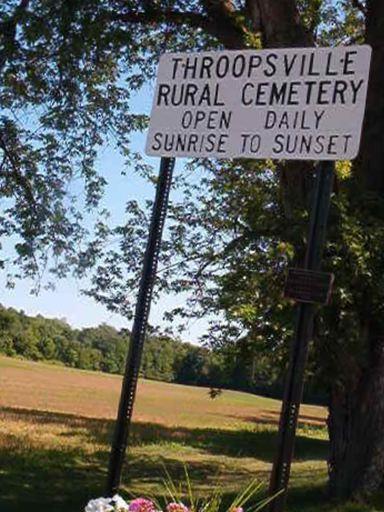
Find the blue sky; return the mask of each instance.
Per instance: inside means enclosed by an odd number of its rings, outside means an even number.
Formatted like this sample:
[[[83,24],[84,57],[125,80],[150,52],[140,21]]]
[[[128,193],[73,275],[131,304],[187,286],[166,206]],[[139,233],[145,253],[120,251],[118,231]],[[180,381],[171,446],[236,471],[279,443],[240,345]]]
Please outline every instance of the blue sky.
[[[85,287],[86,283],[72,279],[57,281],[55,291],[42,290],[38,296],[30,294],[32,282],[26,280],[17,282],[14,289],[6,288],[5,276],[2,276],[0,302],[5,306],[23,310],[27,315],[34,315],[41,314],[47,317],[64,318],[74,327],[93,326],[105,322],[116,327],[130,327],[132,323],[119,315],[112,314],[103,306],[81,294],[81,289]],[[98,166],[108,181],[106,192],[103,203],[111,213],[112,221],[117,222],[123,218],[125,205],[127,201],[134,198],[141,202],[154,197],[154,187],[140,177],[129,171],[123,176],[124,162],[120,154],[109,145],[100,150]],[[158,304],[154,304],[151,311],[150,324],[166,327],[162,320],[162,315],[167,309],[171,309],[183,302],[186,298],[178,296],[162,297]],[[133,111],[149,113],[151,108],[154,85],[150,83],[134,100],[132,104]],[[201,320],[192,322],[189,329],[181,337],[186,340],[196,342],[199,336],[205,332],[207,327],[207,321]],[[133,149],[140,152],[144,155],[144,151],[146,134],[136,134],[133,139]],[[158,168],[160,160],[156,158],[148,158],[148,162]],[[178,161],[177,172],[182,172],[182,162]],[[171,190],[171,195],[177,193]]]

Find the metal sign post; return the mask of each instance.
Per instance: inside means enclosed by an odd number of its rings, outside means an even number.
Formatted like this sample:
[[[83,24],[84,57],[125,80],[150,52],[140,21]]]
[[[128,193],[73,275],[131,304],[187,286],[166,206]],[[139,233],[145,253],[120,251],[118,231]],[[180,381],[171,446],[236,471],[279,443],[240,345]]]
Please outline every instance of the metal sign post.
[[[298,304],[295,333],[287,376],[280,420],[278,442],[278,449],[272,472],[270,483],[270,496],[275,495],[280,492],[276,499],[271,502],[270,512],[282,512],[285,504],[292,460],[300,406],[303,391],[305,367],[307,359],[309,343],[313,333],[313,323],[315,307],[314,303],[303,302]],[[308,238],[308,243],[304,269],[316,271],[320,270],[322,254],[324,246],[331,194],[333,189],[334,169],[334,162],[326,161],[318,164]]]
[[[154,282],[156,273],[163,230],[167,211],[169,194],[175,162],[174,158],[162,158],[156,192],[156,197],[153,207],[149,235],[144,260],[142,273],[129,349],[123,381],[117,419],[116,422],[110,458],[106,492],[108,496],[113,496],[118,490],[120,483],[123,464],[127,446],[136,391],[143,347],[149,315]]]

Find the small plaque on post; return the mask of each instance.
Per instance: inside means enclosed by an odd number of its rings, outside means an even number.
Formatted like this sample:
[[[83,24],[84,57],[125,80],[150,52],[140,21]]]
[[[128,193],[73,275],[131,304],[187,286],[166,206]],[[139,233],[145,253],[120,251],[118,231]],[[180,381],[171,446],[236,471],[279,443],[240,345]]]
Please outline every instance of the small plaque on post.
[[[334,281],[334,274],[297,268],[289,268],[284,293],[284,297],[300,302],[308,303],[329,304],[332,290]]]

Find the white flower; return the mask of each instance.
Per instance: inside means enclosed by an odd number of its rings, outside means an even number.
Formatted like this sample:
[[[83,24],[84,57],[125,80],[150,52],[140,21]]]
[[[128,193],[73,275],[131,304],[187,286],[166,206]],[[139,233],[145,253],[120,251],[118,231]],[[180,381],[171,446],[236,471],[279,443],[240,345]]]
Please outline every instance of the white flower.
[[[113,498],[100,498],[89,501],[85,509],[85,512],[128,512],[128,504],[120,496],[116,494]]]
[[[128,505],[122,497],[116,494],[116,495],[113,496],[112,501],[115,507],[115,510],[119,512],[124,512],[128,511],[129,506]]]
[[[85,509],[85,512],[114,512],[114,507],[109,503],[111,502],[110,498],[97,498],[99,499],[90,500]]]

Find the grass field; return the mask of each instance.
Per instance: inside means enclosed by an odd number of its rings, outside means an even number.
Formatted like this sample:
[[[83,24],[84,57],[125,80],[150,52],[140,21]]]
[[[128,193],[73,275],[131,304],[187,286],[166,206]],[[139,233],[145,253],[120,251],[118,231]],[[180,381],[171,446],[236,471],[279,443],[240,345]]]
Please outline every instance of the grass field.
[[[88,499],[103,494],[111,435],[116,412],[121,382],[120,377],[0,357],[0,512],[30,511],[35,512],[80,512]],[[165,466],[175,480],[182,477],[183,463],[187,465],[196,494],[204,495],[218,481],[228,497],[255,477],[267,483],[274,453],[280,405],[278,401],[243,393],[228,391],[214,400],[210,399],[206,389],[142,380],[139,385],[130,450],[124,474],[123,494],[145,494],[160,495]],[[383,510],[352,505],[332,506],[326,503],[325,485],[326,479],[327,435],[325,424],[326,411],[322,407],[302,406],[288,511],[351,512]]]

